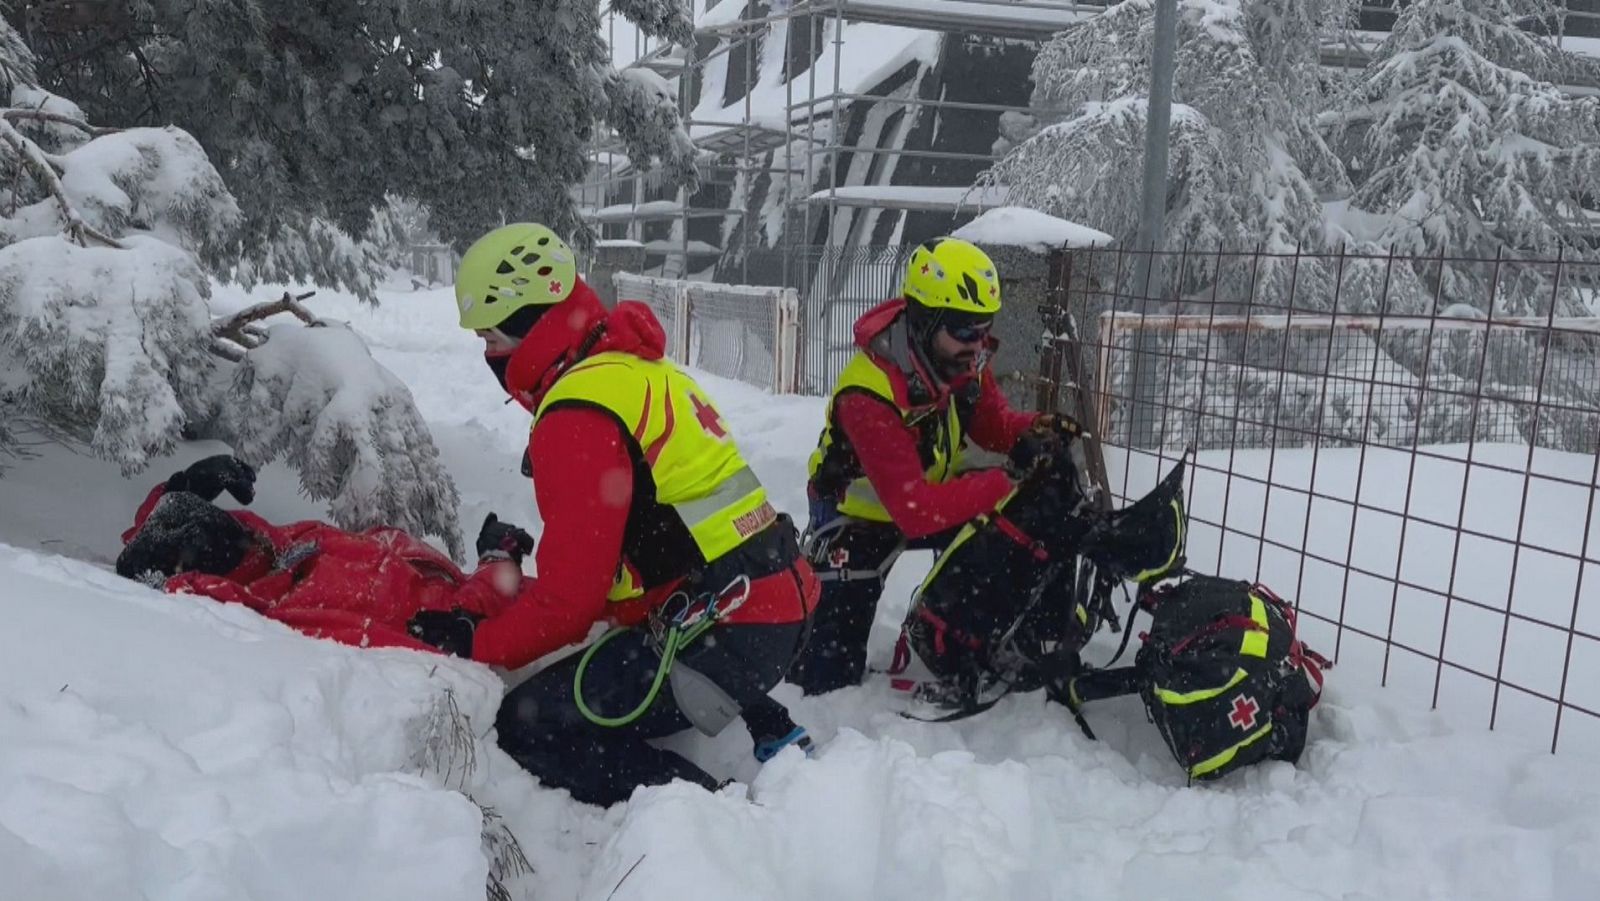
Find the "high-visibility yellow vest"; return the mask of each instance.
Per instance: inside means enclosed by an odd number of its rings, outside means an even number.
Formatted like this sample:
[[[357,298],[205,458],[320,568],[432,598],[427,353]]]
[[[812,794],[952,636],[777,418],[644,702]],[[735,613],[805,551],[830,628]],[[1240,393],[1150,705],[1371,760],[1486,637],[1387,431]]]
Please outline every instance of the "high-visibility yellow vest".
[[[705,562],[713,562],[777,520],[777,516],[761,483],[741,455],[723,418],[692,378],[669,362],[646,360],[626,353],[610,352],[593,355],[561,375],[540,402],[533,424],[556,405],[579,403],[599,407],[614,415],[633,439],[653,481],[655,503],[670,508],[682,522]],[[621,601],[640,596],[647,587],[624,561],[608,598]],[[634,504],[642,502],[635,491]]]
[[[864,391],[882,399],[897,409],[905,423],[919,434],[919,448],[923,454],[925,478],[932,484],[949,480],[959,466],[964,435],[957,404],[950,399],[941,407],[909,409],[897,401],[888,374],[863,351],[858,350],[838,378],[828,404],[824,429],[808,464],[809,476],[814,479],[830,456],[838,454],[845,434],[834,420],[835,406],[841,394],[851,391]],[[891,522],[892,518],[853,456],[848,465],[853,475],[837,508],[844,515],[876,522]]]

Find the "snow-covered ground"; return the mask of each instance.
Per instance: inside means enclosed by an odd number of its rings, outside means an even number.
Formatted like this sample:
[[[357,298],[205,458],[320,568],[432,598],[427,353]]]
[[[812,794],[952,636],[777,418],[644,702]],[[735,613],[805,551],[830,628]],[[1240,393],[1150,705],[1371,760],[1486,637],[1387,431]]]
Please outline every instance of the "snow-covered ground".
[[[402,651],[363,651],[303,638],[243,610],[151,592],[108,573],[119,533],[151,482],[220,447],[192,444],[142,478],[123,482],[111,465],[44,447],[0,479],[0,899],[481,899],[486,868],[478,803],[493,809],[519,841],[534,871],[509,882],[516,899],[1091,899],[1592,899],[1600,882],[1600,780],[1591,764],[1600,742],[1547,754],[1547,739],[1463,722],[1394,687],[1382,690],[1359,652],[1334,670],[1301,765],[1268,764],[1215,784],[1188,788],[1135,701],[1111,702],[1089,713],[1102,741],[1091,742],[1037,694],[1009,699],[985,715],[954,725],[925,725],[895,715],[901,699],[881,681],[816,700],[777,690],[822,743],[814,760],[792,750],[759,768],[743,729],[671,740],[716,772],[745,780],[716,796],[683,785],[641,790],[629,804],[601,812],[538,786],[486,738],[500,688],[493,672],[472,664]],[[462,492],[461,521],[472,530],[486,512],[538,526],[518,463],[528,424],[522,409],[503,403],[471,337],[456,329],[447,292],[389,293],[377,312],[322,293],[309,304],[323,314],[349,319],[412,391]],[[802,511],[804,460],[820,427],[821,400],[776,396],[706,377],[741,443],[781,509]],[[929,557],[913,553],[893,573],[872,645],[875,663],[886,663],[898,618]],[[255,509],[278,520],[318,515],[276,465],[264,472]],[[1266,551],[1268,578],[1282,592],[1325,604],[1331,577],[1281,568]],[[424,754],[452,702],[472,722],[473,752]],[[1350,527],[1318,511],[1308,544],[1344,550]],[[1214,483],[1196,476],[1194,514],[1217,522],[1224,507]],[[1377,554],[1390,544],[1384,525],[1360,521],[1357,554]],[[1227,503],[1230,526],[1249,531],[1252,499],[1236,485]],[[1194,536],[1195,564],[1213,566],[1219,552],[1202,527]],[[1275,482],[1310,462],[1309,452],[1277,453]],[[1262,515],[1303,524],[1305,511],[1261,498]],[[1254,565],[1255,549],[1228,541],[1224,566]],[[1153,468],[1130,468],[1129,492],[1151,483]],[[241,293],[227,289],[218,306],[242,304]]]

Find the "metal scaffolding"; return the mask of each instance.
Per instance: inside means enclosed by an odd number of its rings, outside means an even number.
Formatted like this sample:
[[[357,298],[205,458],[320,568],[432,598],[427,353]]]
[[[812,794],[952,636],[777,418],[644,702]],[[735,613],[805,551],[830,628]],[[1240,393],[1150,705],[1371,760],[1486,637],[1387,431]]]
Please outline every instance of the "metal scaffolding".
[[[822,215],[832,224],[841,209],[921,211],[987,207],[1004,198],[994,193],[952,191],[948,185],[918,196],[917,186],[878,193],[844,190],[839,166],[828,164],[835,157],[942,160],[988,165],[998,159],[991,153],[952,152],[901,146],[847,145],[842,125],[853,108],[876,104],[914,116],[927,109],[1028,113],[1028,105],[968,103],[916,96],[912,91],[869,93],[879,85],[846,83],[844,71],[847,26],[858,23],[895,26],[946,35],[946,40],[1000,40],[1041,44],[1063,28],[1100,12],[1116,0],[915,0],[797,0],[785,6],[772,2],[772,14],[750,18],[755,2],[723,0],[701,15],[693,48],[636,40],[634,65],[675,81],[685,125],[702,156],[701,181],[712,184],[748,184],[760,174],[799,176],[807,188],[783,199],[784,215],[812,236]],[[580,206],[591,224],[609,227],[609,237],[645,242],[645,223],[677,219],[672,236],[684,257],[692,256],[689,220],[721,217],[743,229],[746,247],[756,224],[743,208],[696,208],[680,190],[675,201],[661,199],[662,185],[623,157],[621,143],[608,133],[592,146],[592,177],[577,189]],[[743,95],[737,117],[695,118],[709,66],[743,65]],[[790,46],[783,50],[781,108],[755,108],[757,43],[781,24]],[[809,48],[809,59],[798,60],[795,45]],[[872,47],[852,51],[870,55]]]

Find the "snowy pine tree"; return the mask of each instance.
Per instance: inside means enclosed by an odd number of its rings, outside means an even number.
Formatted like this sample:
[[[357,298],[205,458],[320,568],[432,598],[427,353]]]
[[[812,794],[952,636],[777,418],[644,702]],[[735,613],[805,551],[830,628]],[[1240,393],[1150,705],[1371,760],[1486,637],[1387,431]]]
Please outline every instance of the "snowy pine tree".
[[[1591,259],[1592,221],[1585,209],[1600,195],[1600,99],[1570,95],[1551,83],[1586,68],[1533,28],[1555,21],[1561,10],[1552,0],[1414,0],[1407,5],[1357,86],[1363,105],[1340,119],[1359,163],[1353,207],[1380,216],[1384,223],[1370,238],[1402,255],[1493,258],[1499,250],[1514,258]],[[1441,307],[1461,302],[1486,311],[1493,290],[1496,314],[1547,314],[1553,289],[1553,267],[1511,263],[1500,267],[1498,284],[1491,286],[1497,268],[1487,264],[1442,266],[1419,260],[1414,271],[1440,294]],[[1557,299],[1558,316],[1585,313],[1569,281]]]
[[[1296,247],[1321,248],[1324,236],[1321,192],[1343,187],[1342,168],[1314,125],[1322,105],[1319,50],[1322,39],[1346,22],[1355,5],[1349,0],[1180,0],[1166,228],[1160,246],[1245,249],[1259,244],[1269,252],[1293,252]],[[1131,243],[1138,225],[1154,19],[1154,0],[1127,0],[1057,36],[1042,50],[1034,65],[1035,106],[1056,112],[1061,121],[1047,122],[984,175],[985,183],[1010,185],[1013,201],[1099,228]],[[1288,303],[1290,267],[1268,258],[1258,280],[1257,301],[1274,304]],[[1208,287],[1218,274],[1201,261],[1182,270],[1168,266],[1167,278],[1185,293]],[[1243,300],[1249,291],[1248,281],[1225,269],[1225,299]],[[1315,303],[1318,273],[1301,270],[1299,303]]]
[[[308,279],[369,292],[379,254],[361,245],[373,212],[391,191],[412,195],[432,211],[436,229],[459,248],[506,220],[537,219],[582,242],[586,232],[567,189],[585,176],[585,145],[599,120],[616,126],[632,159],[643,168],[659,157],[673,181],[694,181],[693,153],[672,100],[615,71],[600,32],[599,0],[559,0],[480,3],[420,3],[403,0],[333,3],[304,0],[142,0],[136,3],[9,3],[9,20],[29,29],[44,86],[78,100],[95,121],[120,126],[171,123],[195,136],[217,167],[246,214],[237,247],[246,259],[240,279]],[[648,34],[688,40],[691,30],[682,0],[618,0],[612,6]]]
[[[281,450],[285,407],[300,428],[290,460],[313,496],[331,498],[335,520],[348,525],[387,523],[444,538],[454,554],[462,552],[453,485],[406,391],[372,360],[358,338],[345,328],[259,325],[269,313],[290,312],[312,321],[306,310],[287,300],[214,320],[209,307],[210,270],[226,268],[240,215],[235,200],[196,140],[176,127],[111,129],[92,126],[75,104],[30,84],[33,60],[7,23],[0,20],[0,87],[10,102],[0,107],[0,275],[0,422],[77,443],[133,474],[172,450],[184,435],[201,432],[228,441],[259,463]],[[273,382],[260,374],[282,372],[285,360],[293,361],[295,394],[262,412]],[[260,412],[261,422],[241,423],[237,411]],[[0,449],[16,435],[0,434]],[[336,384],[338,390],[306,390]]]

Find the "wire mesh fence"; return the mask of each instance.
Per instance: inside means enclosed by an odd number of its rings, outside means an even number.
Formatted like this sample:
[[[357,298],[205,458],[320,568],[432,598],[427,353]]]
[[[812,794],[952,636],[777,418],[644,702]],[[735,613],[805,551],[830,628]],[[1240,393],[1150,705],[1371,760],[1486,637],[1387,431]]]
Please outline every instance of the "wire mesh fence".
[[[620,272],[614,275],[619,300],[636,300],[648,304],[662,322],[668,336],[669,356],[720,377],[740,380],[777,393],[790,393],[796,389],[799,327],[799,304],[795,290],[777,287],[745,286],[665,279]]]
[[[1053,340],[1041,362],[1043,402],[1091,422],[1109,493],[1125,501],[1143,492],[1186,447],[1198,449],[1191,491],[1190,566],[1236,577],[1257,577],[1297,600],[1309,641],[1335,652],[1348,679],[1371,680],[1409,694],[1448,714],[1535,738],[1551,747],[1600,748],[1600,537],[1593,528],[1600,463],[1600,321],[1588,311],[1596,265],[1562,260],[1426,258],[1342,254],[1172,253],[1089,251],[1057,258]]]
[[[855,350],[854,329],[856,319],[873,307],[899,295],[904,269],[914,247],[896,245],[888,246],[808,246],[750,251],[739,261],[738,270],[756,284],[790,285],[796,287],[800,312],[799,329],[798,391],[805,394],[826,395]]]

